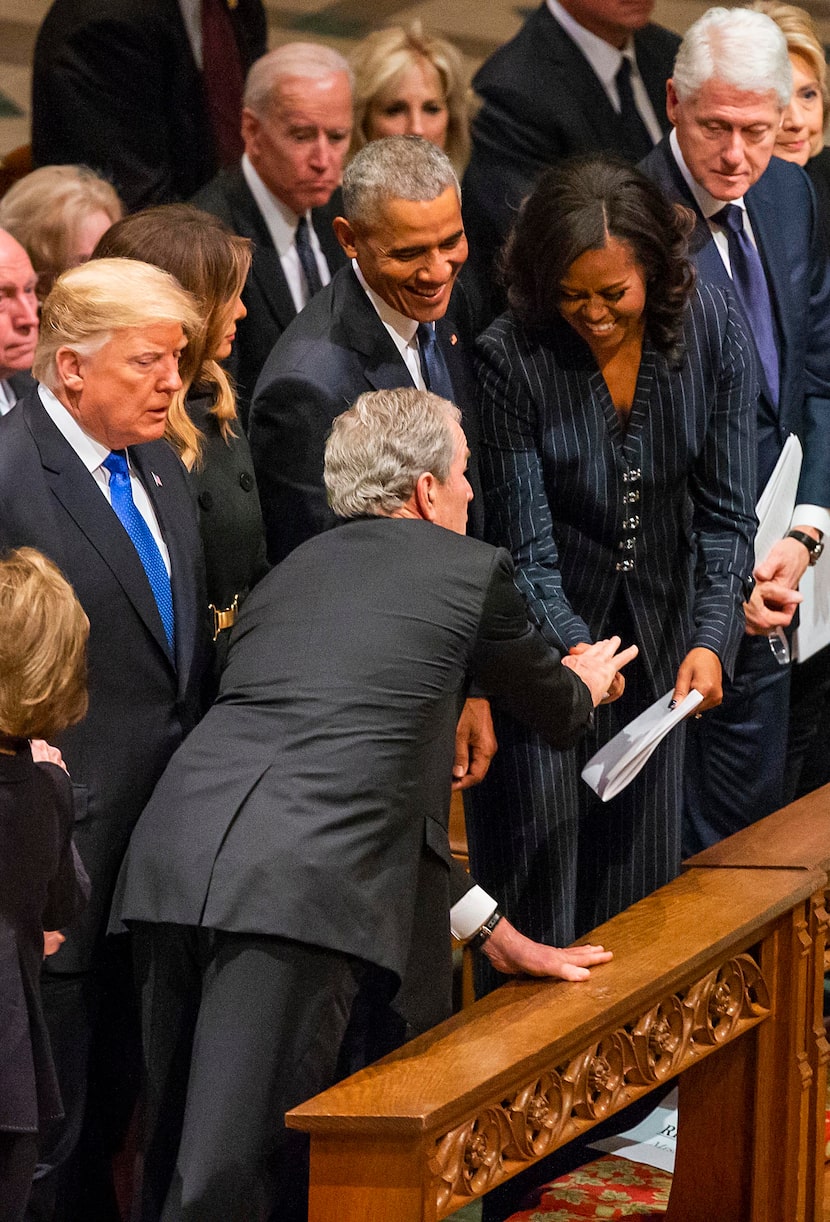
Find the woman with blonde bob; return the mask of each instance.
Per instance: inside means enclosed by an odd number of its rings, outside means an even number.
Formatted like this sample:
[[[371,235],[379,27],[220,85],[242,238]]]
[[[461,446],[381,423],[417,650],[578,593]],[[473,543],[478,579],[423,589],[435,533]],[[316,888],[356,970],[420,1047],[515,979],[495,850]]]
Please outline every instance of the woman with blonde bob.
[[[461,55],[449,41],[424,33],[419,21],[407,28],[392,27],[372,32],[354,50],[349,60],[355,77],[354,102],[354,123],[350,156],[371,140],[394,135],[419,135],[445,150],[457,172],[462,172],[469,157],[469,86]]]
[[[208,594],[216,636],[234,622],[236,610],[251,587],[267,571],[263,523],[248,442],[237,416],[234,391],[221,362],[231,354],[237,321],[247,314],[241,296],[251,263],[251,241],[232,234],[220,219],[184,203],[155,207],[123,218],[107,231],[93,253],[96,258],[112,257],[142,260],[172,274],[196,301],[202,317],[201,331],[190,337],[179,367],[183,387],[174,395],[167,418],[166,436],[188,469],[199,510],[201,535],[206,559]]]
[[[42,1005],[39,980],[44,951],[44,928],[58,928],[71,922],[84,904],[89,884],[71,845],[74,816],[71,784],[65,772],[53,763],[35,763],[29,739],[51,737],[84,717],[87,708],[86,669],[87,619],[71,588],[54,564],[32,548],[21,548],[0,561],[0,774],[0,1212],[6,1222],[23,1220],[37,1158],[39,1129],[63,1113]]]
[[[24,177],[9,190],[0,202],[0,227],[8,231],[26,249],[38,279],[38,294],[41,301],[47,296],[56,278],[62,272],[87,260],[100,236],[124,214],[122,204],[113,186],[85,166],[69,165],[42,166]]]

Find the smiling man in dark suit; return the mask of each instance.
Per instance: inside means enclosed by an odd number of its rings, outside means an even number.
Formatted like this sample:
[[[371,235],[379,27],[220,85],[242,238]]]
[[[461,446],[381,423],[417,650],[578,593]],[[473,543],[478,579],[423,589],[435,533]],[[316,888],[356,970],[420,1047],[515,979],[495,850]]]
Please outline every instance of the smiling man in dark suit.
[[[790,531],[764,556],[756,556],[756,586],[745,607],[747,627],[732,682],[725,684],[723,704],[691,724],[688,738],[684,846],[686,853],[697,851],[782,806],[790,668],[778,662],[775,631],[790,624],[798,601],[797,586],[808,565],[819,557],[821,539],[830,529],[830,267],[822,248],[813,190],[802,168],[772,156],[775,139],[793,84],[786,42],[777,26],[765,15],[741,9],[711,9],[687,31],[668,88],[668,112],[675,129],[641,165],[670,197],[695,210],[692,254],[701,278],[734,291],[756,346],[761,377],[758,411],[758,486],[769,478],[789,432],[799,436],[805,453]]]
[[[339,186],[352,128],[351,72],[344,58],[328,47],[311,43],[288,43],[262,57],[251,69],[245,86],[242,132],[245,150],[241,164],[222,172],[195,197],[193,203],[223,220],[234,232],[253,240],[253,263],[243,295],[248,317],[240,321],[231,362],[237,385],[239,414],[247,426],[249,405],[257,378],[275,342],[303,307],[347,260],[332,230],[332,221],[341,209]]]
[[[505,307],[504,298],[494,282],[494,259],[508,233],[520,203],[544,169],[572,155],[612,151],[638,162],[669,128],[665,107],[665,86],[680,39],[673,33],[649,22],[655,0],[546,0],[527,20],[515,37],[489,57],[475,76],[472,86],[484,102],[472,125],[472,156],[463,181],[465,224],[472,254],[464,275],[475,301],[477,317],[483,328]]]
[[[193,301],[169,275],[145,264],[122,260],[94,260],[63,275],[47,300],[33,369],[40,382],[0,423],[0,549],[33,545],[51,558],[71,583],[90,621],[88,717],[56,739],[73,781],[76,812],[75,839],[93,887],[87,912],[66,931],[66,942],[44,967],[43,994],[67,1120],[46,1136],[31,1216],[49,1219],[56,1191],[66,1222],[115,1222],[119,1217],[108,1159],[128,1121],[136,1093],[130,1075],[137,1048],[137,1019],[132,993],[128,946],[104,937],[113,885],[132,827],[172,753],[198,718],[206,660],[206,602],[198,524],[183,467],[162,437],[172,395],[181,385],[177,364],[188,333],[200,327]]]

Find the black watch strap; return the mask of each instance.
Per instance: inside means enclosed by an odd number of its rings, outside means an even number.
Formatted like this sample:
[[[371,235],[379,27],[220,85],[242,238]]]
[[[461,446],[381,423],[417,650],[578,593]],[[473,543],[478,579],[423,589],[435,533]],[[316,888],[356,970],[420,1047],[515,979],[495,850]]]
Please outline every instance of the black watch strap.
[[[496,926],[503,919],[503,914],[497,908],[490,917],[479,929],[470,940],[469,945],[475,949],[480,949],[491,936]]]
[[[811,536],[805,532],[798,530],[789,530],[787,537],[795,539],[806,547],[810,558],[809,562],[811,566],[815,565],[824,550],[824,543],[820,540],[816,540]]]

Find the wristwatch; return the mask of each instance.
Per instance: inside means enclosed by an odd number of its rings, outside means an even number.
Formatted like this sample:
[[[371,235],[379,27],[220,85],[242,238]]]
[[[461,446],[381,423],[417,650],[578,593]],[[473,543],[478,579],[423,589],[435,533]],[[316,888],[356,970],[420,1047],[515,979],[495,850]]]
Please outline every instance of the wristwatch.
[[[809,555],[809,567],[815,566],[824,549],[824,542],[821,540],[816,540],[808,534],[799,530],[791,530],[786,537],[795,539],[807,548]]]
[[[503,915],[497,908],[489,918],[479,929],[470,940],[469,945],[472,948],[477,950],[481,948],[490,937],[497,924],[501,921]]]

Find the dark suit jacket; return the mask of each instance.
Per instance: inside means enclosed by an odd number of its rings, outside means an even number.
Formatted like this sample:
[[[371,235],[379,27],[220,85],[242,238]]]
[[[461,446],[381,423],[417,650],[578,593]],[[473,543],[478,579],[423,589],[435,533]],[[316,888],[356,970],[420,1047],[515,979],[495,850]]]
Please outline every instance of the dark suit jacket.
[[[32,148],[34,165],[84,163],[112,181],[129,210],[188,198],[217,172],[218,165],[200,73],[195,62],[177,0],[54,0],[39,32],[34,54],[32,100]],[[266,52],[266,23],[262,0],[241,0],[230,9],[244,68]]]
[[[48,968],[58,972],[84,971],[108,911],[112,887],[132,827],[169,758],[200,713],[201,686],[208,661],[203,559],[193,505],[183,466],[163,440],[131,448],[130,455],[150,497],[170,554],[176,629],[176,659],[170,655],[156,603],[135,548],[88,471],[46,414],[36,392],[31,394],[0,422],[0,550],[29,544],[51,557],[73,586],[91,624],[88,653],[90,702],[86,719],[56,738],[72,777],[75,795],[77,846],[92,881],[91,903]]]
[[[257,378],[274,344],[296,316],[296,308],[277,252],[274,247],[268,228],[239,167],[222,171],[195,196],[192,202],[198,207],[220,218],[235,233],[251,239],[254,245],[252,266],[243,295],[248,315],[237,323],[237,337],[228,365],[236,380],[239,415],[247,427],[250,404]],[[333,217],[342,214],[342,197],[338,188],[327,205],[312,210],[313,226],[332,274],[347,262],[346,256],[335,236],[332,227]]]
[[[609,614],[617,596],[629,607],[655,699],[672,687],[681,658],[694,645],[713,649],[729,672],[743,633],[742,603],[752,565],[756,494],[754,410],[758,386],[754,356],[732,299],[705,285],[694,291],[684,323],[685,359],[677,371],[646,340],[628,429],[621,430],[605,381],[586,344],[560,319],[543,334],[531,333],[509,315],[499,318],[477,342],[482,413],[482,475],[485,486],[488,539],[511,550],[532,616],[550,641],[563,649],[618,631]],[[617,566],[632,561],[629,572]]]
[[[772,404],[763,387],[758,407],[758,477],[761,488],[769,476],[789,432],[797,433],[805,450],[798,495],[799,502],[830,507],[830,273],[813,191],[803,169],[773,156],[766,171],[746,195],[746,205],[772,297],[780,358],[780,390],[778,406]],[[731,290],[731,281],[715,245],[710,228],[696,206],[665,139],[640,166],[672,198],[694,209],[697,221],[692,240],[692,256],[702,279]],[[781,229],[786,216],[786,231]]]
[[[392,340],[352,270],[347,266],[314,298],[276,344],[263,369],[255,392],[250,425],[250,439],[262,504],[269,558],[274,564],[305,539],[334,525],[336,520],[327,504],[323,478],[324,445],[333,421],[364,392],[412,386],[411,376]],[[437,324],[438,340],[446,360],[471,453],[469,477],[477,493],[477,412],[466,348],[454,323],[447,316]],[[480,533],[480,496],[470,506],[470,533]]]
[[[37,1132],[49,1120],[63,1114],[40,996],[40,973],[43,960],[43,931],[68,925],[83,906],[89,890],[88,881],[72,850],[73,806],[71,784],[66,774],[54,764],[34,765],[28,746],[15,756],[0,756],[0,1130]]]
[[[218,701],[173,759],[134,832],[115,909],[124,919],[176,923],[281,936],[355,955],[416,984],[422,1014],[406,1014],[415,1025],[429,1025],[448,1014],[450,973],[448,812],[455,722],[469,674],[499,702],[562,746],[579,737],[592,712],[588,692],[530,626],[506,553],[422,521],[369,518],[343,524],[298,548],[251,593],[237,623]]]
[[[637,159],[636,147],[631,147],[626,128],[584,55],[543,3],[527,20],[514,38],[498,49],[481,67],[472,82],[483,103],[472,126],[472,156],[463,180],[463,213],[471,254],[463,274],[475,300],[482,326],[504,307],[502,296],[493,286],[493,259],[507,235],[518,207],[544,169],[572,155],[609,151]],[[649,25],[633,35],[638,67],[657,117],[666,132],[670,129],[665,111],[665,86],[681,39],[661,26]]]
[[[35,388],[36,384],[35,380],[28,371],[22,371],[10,375],[5,379],[16,396],[18,400]]]

